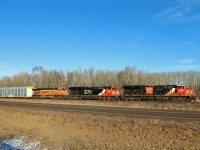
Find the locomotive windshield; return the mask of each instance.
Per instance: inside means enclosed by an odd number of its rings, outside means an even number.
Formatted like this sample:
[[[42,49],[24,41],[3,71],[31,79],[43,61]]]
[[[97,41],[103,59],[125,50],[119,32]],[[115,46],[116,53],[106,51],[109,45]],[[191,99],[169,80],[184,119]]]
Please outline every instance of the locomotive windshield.
[[[184,89],[184,86],[177,86],[177,89]]]

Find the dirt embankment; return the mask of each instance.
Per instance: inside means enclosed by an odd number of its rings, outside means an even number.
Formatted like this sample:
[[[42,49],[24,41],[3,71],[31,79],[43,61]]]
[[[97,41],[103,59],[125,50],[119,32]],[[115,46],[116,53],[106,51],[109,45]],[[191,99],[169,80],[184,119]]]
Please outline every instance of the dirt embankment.
[[[30,110],[15,108],[0,107],[0,139],[6,138],[4,136],[20,136],[24,135],[42,142],[44,146],[48,147],[50,149],[57,149],[61,148],[65,149],[69,148],[70,149],[118,149],[156,149],[199,149],[200,145],[200,122],[187,123],[170,121],[168,122],[148,119],[148,120],[113,117],[108,117],[85,114],[69,113],[46,111],[42,111]]]

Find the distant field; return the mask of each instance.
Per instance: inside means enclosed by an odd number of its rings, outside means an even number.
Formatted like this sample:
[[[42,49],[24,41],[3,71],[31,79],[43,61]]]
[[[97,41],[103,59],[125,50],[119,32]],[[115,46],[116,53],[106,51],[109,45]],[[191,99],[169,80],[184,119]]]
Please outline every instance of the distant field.
[[[27,110],[28,109],[14,108],[0,107],[0,139],[3,139],[15,136],[26,136],[32,139],[34,139],[43,143],[42,145],[50,149],[57,149],[61,148],[66,149],[112,149],[119,150],[124,149],[128,150],[137,149],[199,149],[200,143],[200,122],[187,122],[163,121],[152,119],[129,119],[121,117],[109,117],[84,114],[60,112]]]

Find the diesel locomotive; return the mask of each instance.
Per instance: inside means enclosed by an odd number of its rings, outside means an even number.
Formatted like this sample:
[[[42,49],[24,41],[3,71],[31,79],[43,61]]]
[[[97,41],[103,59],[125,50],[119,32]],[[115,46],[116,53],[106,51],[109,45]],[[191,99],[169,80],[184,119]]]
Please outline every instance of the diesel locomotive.
[[[140,85],[124,86],[123,88],[124,90],[123,95],[123,99],[126,100],[160,100],[165,101],[163,100],[176,101],[195,101],[196,99],[196,95],[192,88],[188,88],[185,83],[182,85],[154,85],[156,86]]]

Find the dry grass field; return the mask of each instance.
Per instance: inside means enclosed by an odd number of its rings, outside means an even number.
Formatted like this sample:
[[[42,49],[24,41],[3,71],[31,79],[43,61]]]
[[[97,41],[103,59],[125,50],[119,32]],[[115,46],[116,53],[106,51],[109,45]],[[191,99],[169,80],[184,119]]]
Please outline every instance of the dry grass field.
[[[200,146],[200,122],[184,122],[164,121],[149,119],[144,120],[142,119],[134,119],[119,117],[109,117],[97,115],[83,114],[62,112],[44,111],[40,111],[17,108],[0,107],[0,139],[3,139],[15,136],[26,136],[33,140],[41,141],[43,146],[53,150],[56,149],[67,149],[71,150],[76,149],[94,149],[103,150],[107,149],[120,150],[134,150],[132,149],[141,150],[149,149],[154,150],[165,150],[178,149],[186,150],[188,149],[193,150],[198,150]]]

